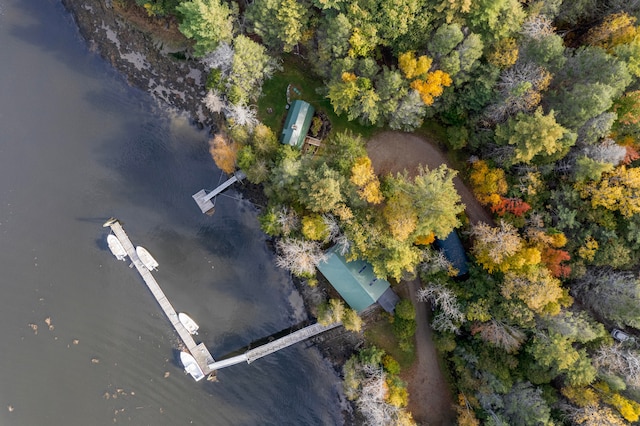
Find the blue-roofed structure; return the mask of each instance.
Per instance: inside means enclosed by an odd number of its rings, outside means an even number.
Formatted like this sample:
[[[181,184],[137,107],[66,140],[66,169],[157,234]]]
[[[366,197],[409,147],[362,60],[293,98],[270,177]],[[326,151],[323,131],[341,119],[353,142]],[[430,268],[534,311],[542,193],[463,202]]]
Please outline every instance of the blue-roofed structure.
[[[291,103],[281,135],[280,141],[284,144],[292,146],[301,149],[304,144],[305,138],[311,126],[313,116],[315,112],[313,106],[306,102],[301,100],[296,100]]]
[[[458,272],[457,277],[460,277],[468,274],[469,270],[467,263],[469,261],[461,241],[455,229],[446,238],[442,240],[436,238],[435,242],[435,246],[443,252],[446,258]]]
[[[337,245],[327,251],[328,259],[317,266],[320,271],[338,292],[349,306],[356,311],[360,312],[379,301],[385,310],[392,312],[399,298],[391,288],[389,282],[374,275],[372,265],[365,261],[359,260],[348,262],[337,250]]]

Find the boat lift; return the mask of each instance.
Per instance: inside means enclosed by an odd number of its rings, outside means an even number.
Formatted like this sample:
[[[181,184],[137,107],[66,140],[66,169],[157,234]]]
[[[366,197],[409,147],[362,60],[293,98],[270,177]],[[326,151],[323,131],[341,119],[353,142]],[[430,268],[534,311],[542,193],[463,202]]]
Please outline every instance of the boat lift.
[[[205,188],[192,195],[192,197],[196,202],[203,213],[211,215],[214,209],[214,202],[211,201],[223,191],[236,182],[242,181],[247,175],[241,170],[237,170],[232,177],[207,194]]]

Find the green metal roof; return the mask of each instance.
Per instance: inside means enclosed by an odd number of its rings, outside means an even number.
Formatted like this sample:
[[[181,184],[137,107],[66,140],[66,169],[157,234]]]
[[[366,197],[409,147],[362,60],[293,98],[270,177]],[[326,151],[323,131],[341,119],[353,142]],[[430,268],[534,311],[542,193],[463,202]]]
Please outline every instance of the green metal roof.
[[[337,252],[336,245],[327,251],[328,258],[326,262],[320,262],[318,268],[320,271],[340,294],[350,307],[359,312],[365,309],[377,301],[380,297],[390,286],[389,282],[383,279],[378,278],[374,275],[372,265],[365,261],[359,260],[347,262],[345,258]]]
[[[281,142],[298,148],[302,148],[306,136],[310,128],[314,112],[314,108],[307,102],[300,100],[296,100],[291,103],[281,136]]]

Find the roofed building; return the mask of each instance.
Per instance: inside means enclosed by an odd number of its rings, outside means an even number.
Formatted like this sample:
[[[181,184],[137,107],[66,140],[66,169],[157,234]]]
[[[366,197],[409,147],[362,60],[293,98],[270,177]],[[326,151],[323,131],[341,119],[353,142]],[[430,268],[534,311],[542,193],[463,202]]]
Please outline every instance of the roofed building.
[[[327,251],[328,256],[326,262],[320,262],[318,269],[338,292],[350,307],[356,311],[360,312],[377,302],[388,312],[393,312],[399,298],[391,288],[389,281],[375,277],[372,265],[365,261],[359,260],[348,262],[337,250],[337,245]]]
[[[443,240],[435,238],[435,246],[441,250],[446,258],[458,272],[457,277],[464,277],[469,273],[468,260],[467,256],[461,241],[455,229]]]
[[[301,149],[304,144],[305,138],[310,128],[315,110],[309,103],[301,100],[296,100],[291,103],[284,125],[280,140],[283,144],[292,146]]]

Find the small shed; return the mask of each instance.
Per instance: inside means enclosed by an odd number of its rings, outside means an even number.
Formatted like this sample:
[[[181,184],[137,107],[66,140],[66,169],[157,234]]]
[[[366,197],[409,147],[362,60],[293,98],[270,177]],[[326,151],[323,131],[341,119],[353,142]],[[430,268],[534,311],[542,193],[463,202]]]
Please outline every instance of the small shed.
[[[305,138],[311,126],[313,116],[315,112],[313,106],[306,102],[301,100],[296,100],[291,103],[284,125],[280,140],[284,144],[293,146],[301,149],[304,144]]]
[[[463,277],[468,274],[469,270],[467,263],[469,261],[461,241],[455,229],[444,239],[435,239],[435,246],[441,250],[446,258],[458,272],[457,277]]]
[[[395,305],[399,300],[398,296],[393,292],[388,281],[375,276],[372,265],[365,261],[359,260],[348,262],[337,250],[337,245],[327,251],[327,261],[319,263],[318,268],[321,272],[352,309],[360,312],[378,301],[387,312],[393,312]]]

